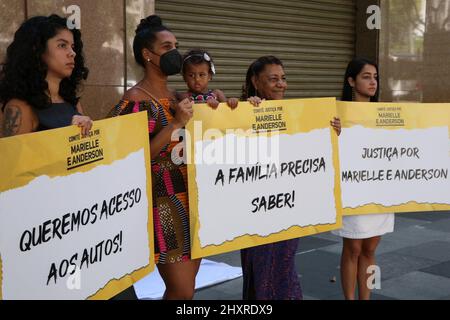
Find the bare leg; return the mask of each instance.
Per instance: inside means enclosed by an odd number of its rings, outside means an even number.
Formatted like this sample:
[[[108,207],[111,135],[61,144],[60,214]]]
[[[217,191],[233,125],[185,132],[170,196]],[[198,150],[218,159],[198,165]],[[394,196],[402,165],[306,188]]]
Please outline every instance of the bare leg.
[[[371,238],[365,239],[363,241],[361,254],[359,258],[358,269],[358,277],[359,299],[362,300],[369,300],[371,291],[367,285],[367,281],[370,276],[371,275],[367,273],[369,266],[375,265],[375,252],[381,238],[380,236],[376,236]]]
[[[166,300],[192,300],[195,292],[195,279],[199,269],[201,261],[201,258],[196,260],[191,260],[184,262],[163,265],[158,264],[158,270],[166,286],[166,290],[163,299]]]
[[[358,264],[358,260],[361,252],[362,246],[362,240],[357,239],[353,239],[343,238],[343,249],[341,257],[341,281],[342,287],[344,294],[346,300],[355,300],[355,291],[357,279]]]

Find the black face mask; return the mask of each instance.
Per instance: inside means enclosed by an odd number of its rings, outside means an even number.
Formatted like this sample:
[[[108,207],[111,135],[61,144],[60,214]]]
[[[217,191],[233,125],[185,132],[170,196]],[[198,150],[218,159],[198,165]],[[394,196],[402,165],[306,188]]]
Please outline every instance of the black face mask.
[[[160,56],[160,64],[159,68],[161,69],[162,73],[168,76],[174,75],[179,73],[181,72],[182,64],[183,60],[181,55],[177,49],[173,49],[161,55]],[[157,54],[153,52],[156,56]]]

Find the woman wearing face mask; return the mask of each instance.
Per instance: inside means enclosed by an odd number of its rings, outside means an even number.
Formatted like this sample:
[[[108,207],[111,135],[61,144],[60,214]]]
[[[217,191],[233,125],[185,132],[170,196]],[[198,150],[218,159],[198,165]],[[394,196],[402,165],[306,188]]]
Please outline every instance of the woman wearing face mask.
[[[171,152],[178,141],[173,142],[171,138],[174,131],[183,128],[193,115],[193,103],[188,99],[178,102],[175,95],[175,91],[169,89],[167,84],[168,76],[181,72],[182,58],[177,49],[177,40],[174,34],[162,24],[161,19],[157,16],[153,15],[142,20],[136,30],[133,46],[135,59],[138,64],[144,68],[145,73],[144,78],[132,88],[126,92],[122,100],[113,110],[111,115],[115,116],[144,111],[148,112],[148,125],[151,144],[153,207],[156,258],[158,270],[167,287],[163,299],[192,299],[195,291],[195,278],[200,265],[200,260],[190,260],[189,207],[187,189],[187,168],[185,164],[179,165],[172,161]]]
[[[394,226],[394,214],[370,214],[372,215],[347,216],[343,217],[343,225],[342,229],[331,232],[343,238],[343,248],[341,258],[341,280],[345,298],[349,300],[354,300],[356,286],[358,283],[359,300],[368,300],[370,297],[370,290],[367,286],[367,279],[371,274],[367,272],[369,266],[375,265],[375,252],[383,234],[393,232]],[[378,102],[379,87],[378,68],[375,63],[363,58],[355,58],[349,63],[345,74],[342,101],[368,102]]]
[[[8,47],[5,61],[0,71],[0,105],[4,111],[3,128],[1,136],[5,137],[58,128],[73,125],[80,126],[82,135],[87,135],[92,126],[91,118],[82,115],[83,111],[77,95],[81,82],[87,78],[88,70],[84,65],[83,48],[80,31],[67,29],[67,19],[54,15],[46,17],[40,16],[31,18],[24,22],[15,34],[13,43]]]

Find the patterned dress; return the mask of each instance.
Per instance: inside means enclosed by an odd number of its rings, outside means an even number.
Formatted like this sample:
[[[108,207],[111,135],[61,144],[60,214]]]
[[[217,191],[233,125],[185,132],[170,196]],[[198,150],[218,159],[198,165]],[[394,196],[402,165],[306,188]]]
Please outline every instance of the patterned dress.
[[[241,250],[241,261],[243,272],[243,300],[302,300],[303,297],[299,279],[295,267],[295,256],[299,239],[293,239]]]
[[[189,98],[196,103],[206,103],[209,99],[213,99],[218,100],[218,99],[216,95],[213,90],[209,90],[208,93],[204,94],[197,94],[190,92],[188,92],[188,98]]]
[[[153,210],[155,237],[155,256],[157,263],[162,264],[172,263],[185,261],[190,259],[189,207],[187,189],[187,168],[185,164],[179,165],[172,162],[171,155],[171,151],[179,142],[175,141],[165,146],[151,163],[152,175]],[[154,100],[142,101],[129,101],[123,100],[111,111],[110,116],[116,116],[139,112],[143,111],[147,111],[148,117],[148,131],[151,140],[154,137],[173,120],[174,115],[170,107],[171,104],[169,99],[159,99],[159,101]]]

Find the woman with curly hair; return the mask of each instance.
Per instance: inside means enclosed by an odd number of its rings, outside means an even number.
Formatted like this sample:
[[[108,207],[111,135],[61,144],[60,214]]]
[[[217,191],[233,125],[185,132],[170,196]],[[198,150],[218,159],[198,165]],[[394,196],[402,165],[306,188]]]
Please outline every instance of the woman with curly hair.
[[[41,16],[31,18],[24,22],[16,32],[12,44],[8,47],[5,61],[0,71],[0,105],[4,113],[2,136],[5,137],[74,125],[81,127],[82,134],[87,135],[92,126],[92,120],[84,115],[77,94],[81,81],[87,78],[88,70],[85,66],[82,51],[83,47],[80,30],[69,30],[67,26],[67,19],[55,15],[51,15],[47,17]]]

